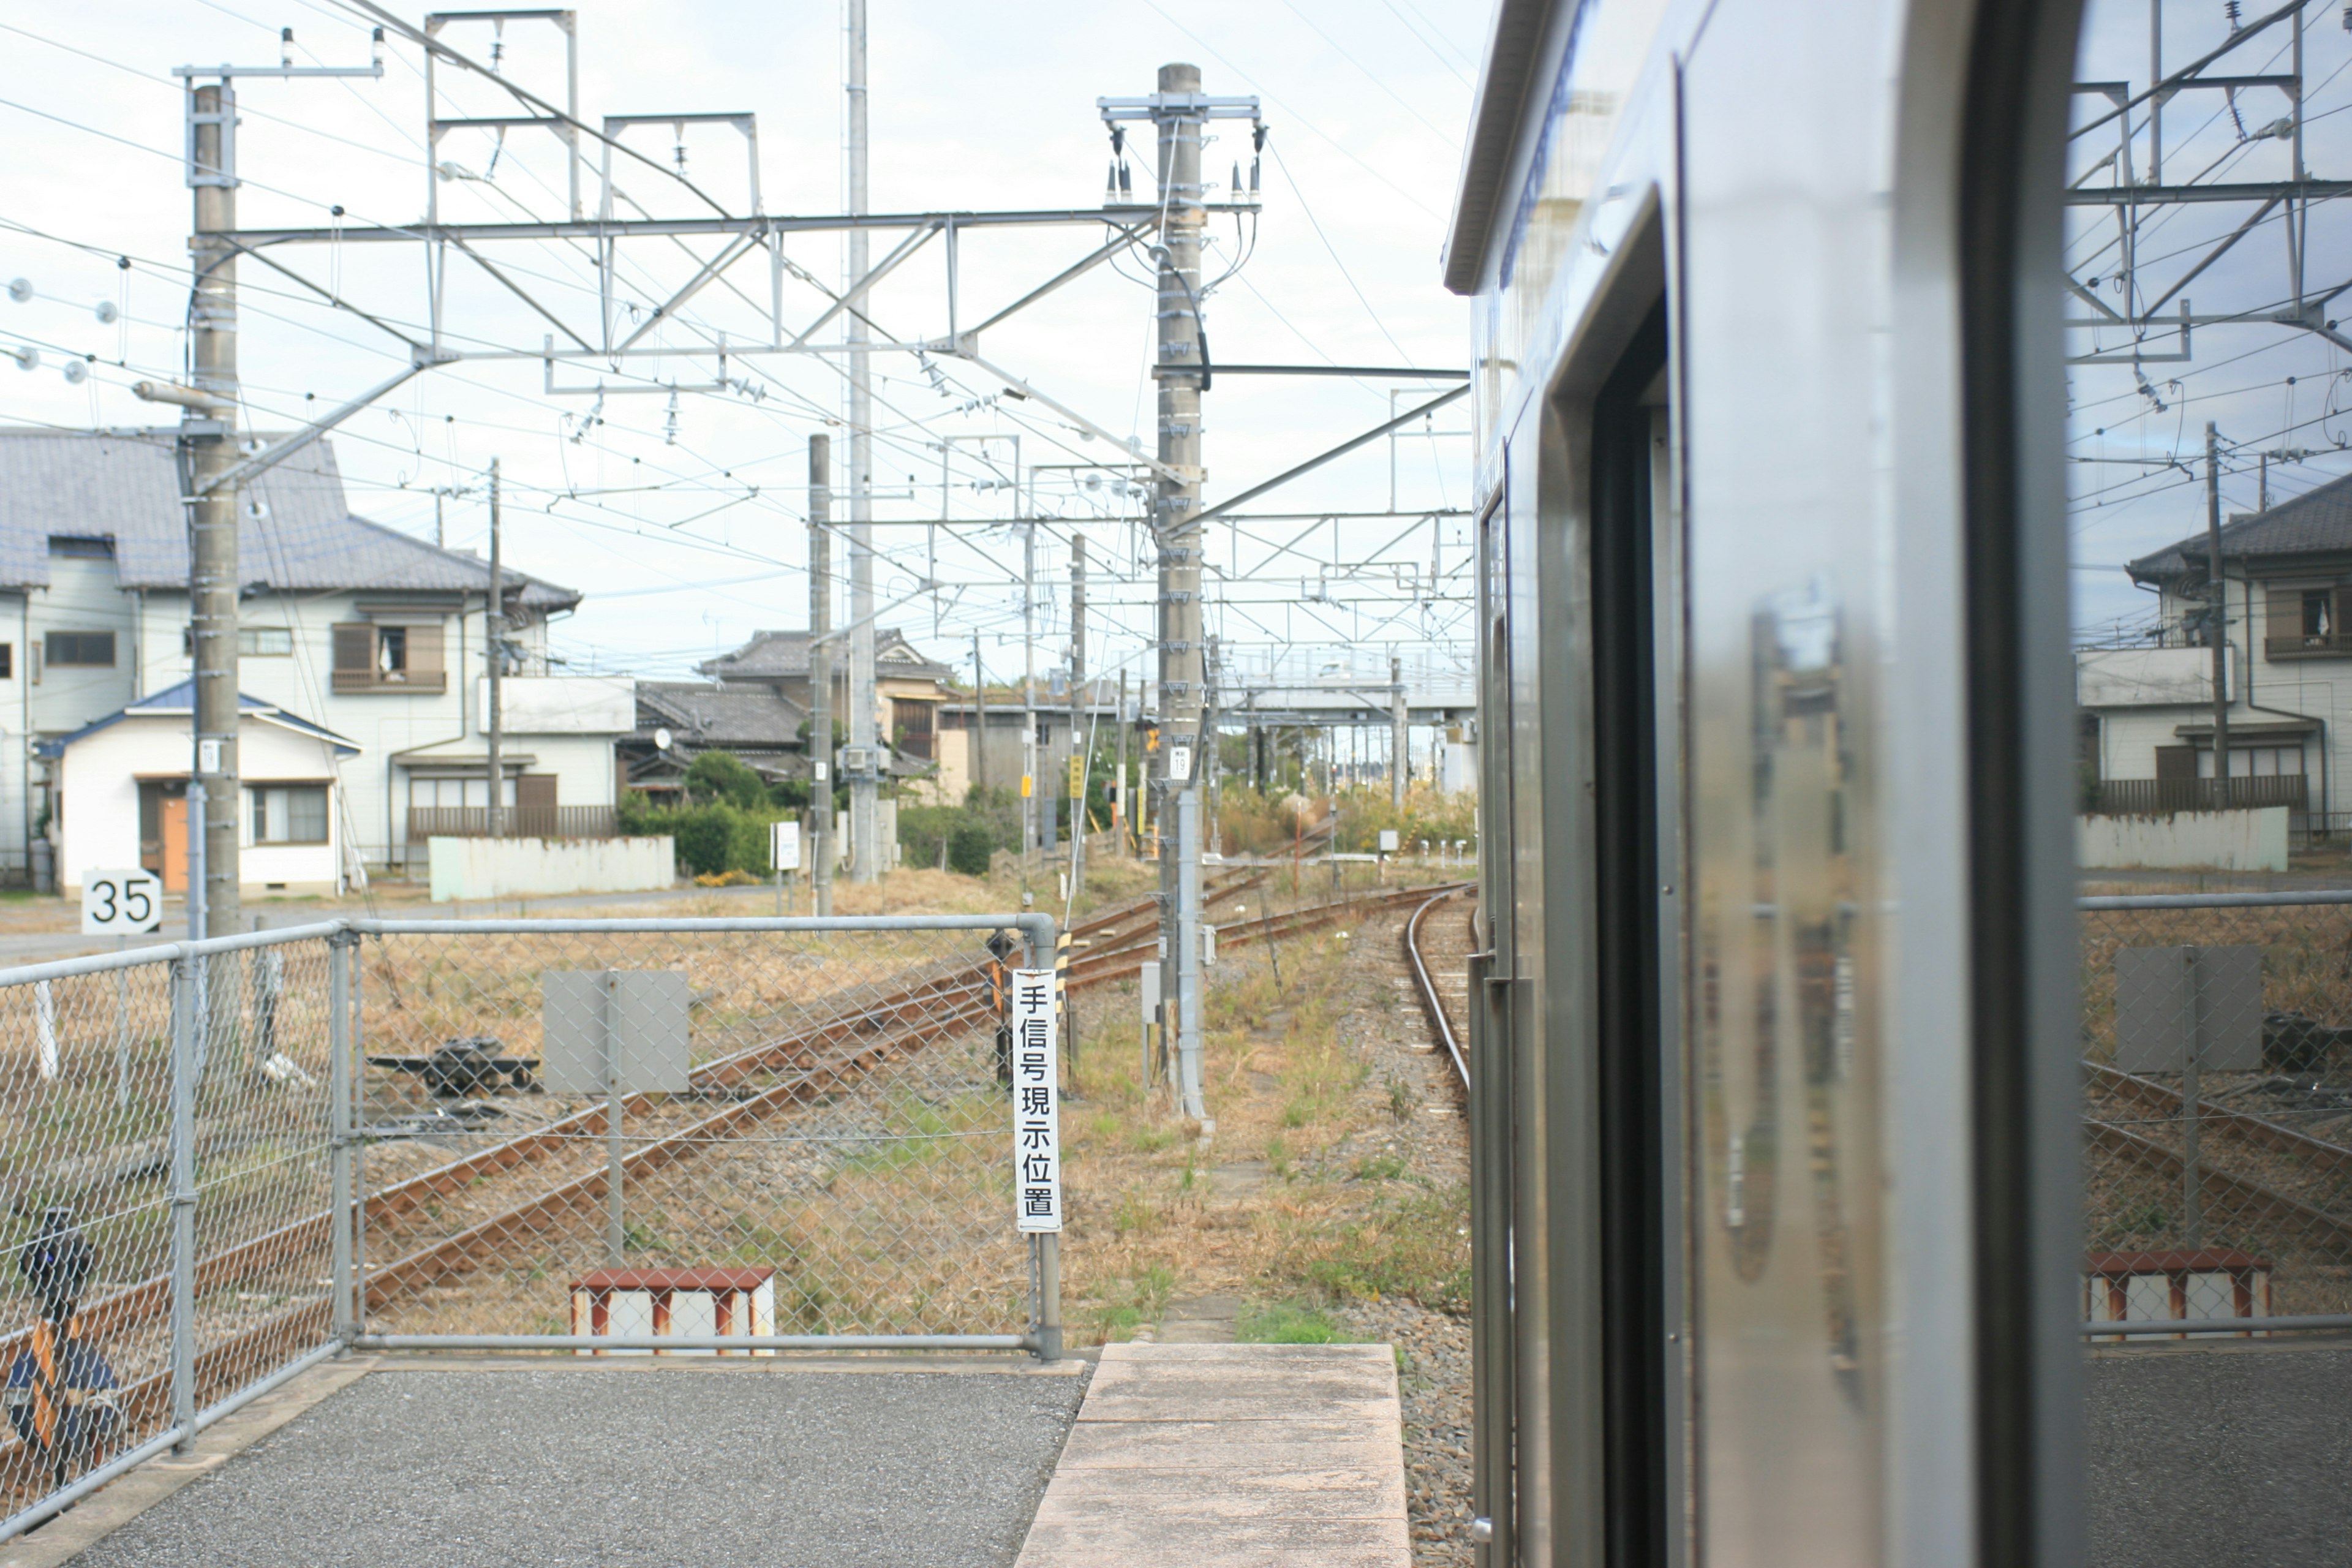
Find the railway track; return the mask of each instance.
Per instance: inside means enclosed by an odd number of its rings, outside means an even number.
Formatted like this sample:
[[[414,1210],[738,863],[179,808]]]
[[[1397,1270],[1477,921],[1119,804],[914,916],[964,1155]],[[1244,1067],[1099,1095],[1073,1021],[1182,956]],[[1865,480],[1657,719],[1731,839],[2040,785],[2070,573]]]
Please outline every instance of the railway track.
[[[2352,1151],[2263,1118],[2219,1106],[2200,1098],[2198,1107],[2200,1191],[2233,1220],[2255,1223],[2282,1237],[2343,1250],[2352,1249]],[[2118,1110],[2150,1112],[2141,1124],[2179,1128],[2187,1104],[2181,1093],[2159,1082],[2096,1063],[2085,1063],[2086,1087],[2092,1093],[2085,1126],[2095,1147],[2178,1181],[2187,1171],[2183,1151],[2136,1129]]]
[[[1464,910],[1460,922],[1450,921],[1438,913],[1439,907],[1475,885],[1467,883],[1452,885],[1418,903],[1403,929],[1402,942],[1408,966],[1413,975],[1423,1008],[1461,1086],[1466,1093],[1470,1071],[1467,1058],[1468,1011],[1468,958],[1475,945],[1471,926],[1475,908]]]
[[[624,1181],[642,1176],[751,1130],[793,1106],[847,1088],[887,1060],[993,1022],[992,992],[977,968],[966,975],[932,975],[704,1066],[691,1081],[717,1101],[709,1113],[640,1143],[623,1157]],[[369,1268],[366,1300],[371,1311],[488,1264],[588,1212],[604,1194],[602,1166],[526,1196],[471,1226]],[[372,1229],[494,1178],[512,1179],[557,1152],[604,1134],[606,1110],[597,1106],[380,1189],[365,1200],[365,1222]],[[1073,927],[1073,936],[1092,944],[1070,970],[1073,991],[1132,974],[1157,949],[1157,912],[1150,900],[1140,900]],[[306,1217],[202,1260],[195,1281],[200,1294],[247,1283],[314,1257],[330,1237],[329,1215]],[[313,1300],[206,1347],[197,1363],[200,1386],[207,1393],[225,1391],[273,1346],[315,1342],[324,1331],[328,1305]],[[1430,889],[1397,889],[1271,915],[1223,935],[1227,947],[1301,933],[1377,910],[1429,900]],[[151,1326],[169,1314],[170,1281],[159,1275],[89,1303],[81,1315],[86,1333],[103,1340]],[[170,1400],[169,1373],[158,1373],[128,1384],[121,1393],[125,1412],[165,1409]],[[1229,898],[1263,881],[1271,872],[1252,868],[1213,879],[1203,897]],[[29,1337],[24,1330],[0,1338],[0,1361],[12,1357]],[[760,1070],[791,1075],[757,1092],[741,1086]],[[651,1109],[646,1096],[625,1099],[622,1116]]]

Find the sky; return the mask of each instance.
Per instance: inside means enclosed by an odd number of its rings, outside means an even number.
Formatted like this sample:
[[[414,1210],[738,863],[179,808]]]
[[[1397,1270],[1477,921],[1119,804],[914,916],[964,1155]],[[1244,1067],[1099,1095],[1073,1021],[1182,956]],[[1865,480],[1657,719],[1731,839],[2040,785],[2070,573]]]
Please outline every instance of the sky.
[[[2135,365],[2128,335],[2112,329],[2070,332],[2070,354],[2114,356],[2118,363],[2072,365],[2069,374],[2070,530],[2077,638],[2096,641],[2141,634],[2153,623],[2154,595],[2131,584],[2123,565],[2205,528],[2205,424],[2216,426],[2223,516],[2259,509],[2266,451],[2272,505],[2352,472],[2352,355],[2312,332],[2263,321],[2194,328],[2184,361],[2177,330],[2147,339]],[[2196,315],[2278,311],[2294,299],[2286,215],[2274,209],[2198,277],[2183,279],[2257,211],[2254,204],[2171,205],[2145,211],[2136,233],[2142,310],[2179,285],[2167,313],[2189,300]],[[2291,174],[2291,142],[2265,132],[2292,123],[2285,93],[2266,88],[2181,92],[2164,110],[2162,173],[2166,184],[2277,181]],[[2342,6],[2314,2],[2306,6],[2305,162],[2313,177],[2337,181],[2352,175],[2352,41]],[[2135,96],[2150,85],[2150,0],[2093,0],[2086,17],[2077,82],[2128,82]],[[2117,309],[2118,226],[2110,209],[2071,208],[2067,253],[2074,278]],[[2352,285],[2352,225],[2337,202],[2314,207],[2303,251],[2307,299]],[[2221,0],[2162,0],[2163,69],[2174,72],[2228,40],[2231,21]],[[2078,92],[2068,175],[2086,187],[2112,185],[2121,123],[2087,128],[2115,106],[2105,96]],[[2284,72],[2292,66],[2293,31],[2283,24],[2245,43],[2210,68],[2235,77]],[[2132,174],[2147,177],[2150,145],[2145,109],[2132,113]],[[2352,292],[2323,310],[2352,337]],[[2234,8],[2251,22],[2277,9],[2259,1]],[[2087,318],[2092,308],[2078,297],[2068,301],[2070,318]]]
[[[1098,207],[1112,149],[1096,98],[1148,94],[1163,62],[1196,62],[1211,94],[1258,94],[1267,127],[1259,218],[1218,220],[1205,318],[1214,358],[1238,363],[1456,367],[1467,363],[1467,310],[1439,284],[1439,265],[1487,8],[1427,0],[1041,0],[1015,6],[871,0],[871,210],[902,212]],[[448,260],[442,341],[472,358],[423,373],[345,423],[331,439],[356,513],[459,550],[485,547],[488,463],[500,460],[505,560],[586,596],[551,640],[569,669],[676,677],[761,627],[805,626],[807,437],[826,433],[846,466],[837,322],[808,338],[828,353],[717,356],[770,332],[771,266],[756,252],[658,321],[651,308],[688,281],[721,242],[648,238],[622,245],[614,323],[663,356],[550,365],[537,355],[551,332],[598,340],[599,304],[587,247],[561,240],[510,243]],[[295,65],[367,66],[370,23],[335,0],[110,0],[106,6],[16,8],[0,19],[0,276],[26,285],[0,300],[0,350],[32,368],[0,365],[0,428],[169,426],[173,411],[132,397],[131,382],[184,377],[188,226],[180,65],[272,66],[289,26]],[[877,519],[956,522],[877,529],[881,616],[936,656],[968,661],[975,632],[992,679],[1023,672],[1022,530],[995,525],[1034,498],[1037,670],[1063,662],[1069,536],[1083,531],[1091,552],[1089,668],[1141,669],[1152,590],[1122,438],[1153,439],[1149,277],[1131,253],[1090,271],[984,334],[979,354],[1044,397],[1009,398],[1003,377],[942,354],[877,353]],[[1468,475],[1467,411],[1459,403],[1251,505],[1249,521],[1212,528],[1213,625],[1241,676],[1385,675],[1391,653],[1435,675],[1465,668]],[[380,79],[240,79],[240,227],[398,226],[423,216],[431,188],[446,220],[559,217],[569,203],[564,148],[542,128],[446,130],[427,163],[422,53],[394,35]],[[579,115],[751,114],[761,211],[814,216],[843,211],[843,14],[839,3],[589,0],[578,8]],[[240,264],[239,353],[249,429],[287,430],[394,375],[411,353],[393,332],[426,335],[428,259],[421,244],[282,246]],[[1416,405],[1445,383],[1233,376],[1215,384],[1203,418],[1210,505]],[[753,203],[745,137],[730,123],[632,126],[613,178],[617,211],[680,217],[712,210],[682,179],[736,214]],[[966,232],[957,250],[958,326],[969,327],[1085,257],[1105,236],[1100,224]],[[444,40],[541,97],[563,100],[562,34],[544,22],[451,24]],[[935,238],[874,290],[871,316],[898,342],[947,333],[946,247]],[[444,118],[517,114],[499,86],[443,66],[436,74]],[[835,236],[789,238],[789,268],[838,289],[845,254]],[[1216,123],[1206,179],[1249,178],[1247,121]],[[824,295],[788,270],[780,285],[793,336],[825,309]],[[1129,154],[1134,189],[1150,199],[1150,131],[1137,127]],[[597,210],[601,148],[580,169],[587,211]]]

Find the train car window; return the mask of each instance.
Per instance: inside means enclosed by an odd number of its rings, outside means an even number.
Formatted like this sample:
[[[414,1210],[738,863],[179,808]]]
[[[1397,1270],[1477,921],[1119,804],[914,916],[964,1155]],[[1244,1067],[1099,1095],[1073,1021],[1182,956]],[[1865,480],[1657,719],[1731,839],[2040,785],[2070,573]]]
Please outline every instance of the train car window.
[[[2076,743],[2072,794],[2079,852],[2083,1208],[2079,1238],[2089,1563],[2326,1562],[2352,1533],[2352,1488],[2302,1465],[2295,1429],[2343,1438],[2352,1353],[2324,1348],[2313,1334],[2352,1312],[2352,303],[2338,185],[2352,160],[2352,34],[2341,5],[2089,0],[2082,17],[2063,167],[2064,428]],[[2189,1542],[2192,1519],[2246,1521],[2243,1540]],[[2258,1332],[2274,1353],[2257,1363],[2242,1354]]]

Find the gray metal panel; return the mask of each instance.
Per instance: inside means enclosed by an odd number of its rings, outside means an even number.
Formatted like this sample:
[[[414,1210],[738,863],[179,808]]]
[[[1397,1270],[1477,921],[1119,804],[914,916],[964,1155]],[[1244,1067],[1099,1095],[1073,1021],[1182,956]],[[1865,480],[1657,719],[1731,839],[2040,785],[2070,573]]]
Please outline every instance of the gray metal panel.
[[[613,1039],[619,1054],[620,1090],[630,1093],[684,1093],[688,1088],[690,984],[684,972],[664,970],[614,972],[614,993],[620,1005]],[[551,972],[542,978],[542,1080],[551,1093],[592,1095],[605,1091],[606,973],[603,972]]]
[[[2116,955],[2116,1067],[2123,1071],[2176,1073],[2184,1070],[2192,1030],[2201,1037],[2198,1062],[2203,1068],[2228,1071],[2257,1071],[2261,1066],[2263,1003],[2260,946],[2189,947],[2122,948]]]

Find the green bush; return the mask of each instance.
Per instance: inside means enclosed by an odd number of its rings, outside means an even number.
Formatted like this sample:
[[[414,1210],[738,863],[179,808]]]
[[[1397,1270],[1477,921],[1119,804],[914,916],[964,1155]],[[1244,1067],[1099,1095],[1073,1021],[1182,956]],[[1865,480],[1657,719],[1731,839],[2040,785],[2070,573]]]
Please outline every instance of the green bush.
[[[667,826],[673,837],[679,867],[688,875],[718,874],[733,868],[736,811],[727,805],[712,805],[688,807],[662,815],[667,818]]]
[[[990,869],[994,847],[993,837],[982,823],[968,821],[956,826],[947,842],[947,862],[950,869],[964,875],[985,876]]]
[[[683,780],[688,798],[700,802],[722,802],[742,810],[756,811],[769,805],[769,789],[764,780],[751,766],[730,753],[714,751],[698,755],[688,769]]]

